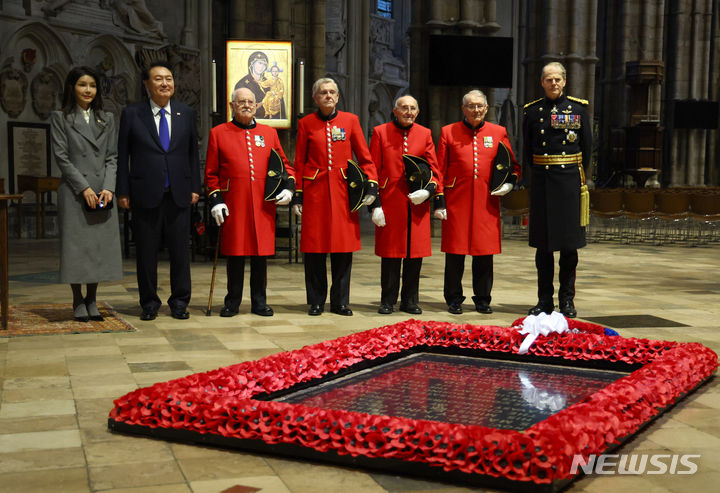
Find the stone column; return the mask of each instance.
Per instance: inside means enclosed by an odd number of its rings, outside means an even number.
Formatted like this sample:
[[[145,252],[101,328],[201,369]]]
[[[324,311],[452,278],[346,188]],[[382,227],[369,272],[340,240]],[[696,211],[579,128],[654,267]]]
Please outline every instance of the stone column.
[[[245,2],[233,1],[230,8],[230,15],[231,17],[228,23],[229,37],[236,39],[243,39],[246,31],[246,17],[245,13],[246,7]]]
[[[460,0],[460,18],[458,24],[458,26],[462,35],[472,35],[474,31],[481,27],[481,26],[484,21],[482,9],[483,10],[480,0]]]
[[[310,34],[309,41],[309,62],[305,70],[311,74],[311,80],[308,80],[310,87],[315,80],[326,75],[326,65],[325,58],[326,54],[325,47],[325,0],[319,0],[310,2],[312,5],[309,9],[310,15],[309,30]],[[306,102],[306,106],[311,106],[315,103],[311,100]]]
[[[182,34],[182,43],[187,47],[197,48],[198,46],[197,32],[198,14],[198,9],[197,0],[185,0],[185,22]]]
[[[290,0],[273,0],[273,35],[275,39],[290,39],[290,22],[292,5]]]
[[[201,74],[200,78],[202,85],[200,106],[201,136],[202,145],[200,151],[201,160],[203,160],[206,153],[207,137],[209,130],[213,125],[211,116],[213,99],[212,73],[212,2],[202,2],[198,5],[195,0],[188,0],[188,3],[194,3],[195,14],[192,19],[197,19],[197,24],[198,28],[196,41],[200,54],[199,58]],[[221,74],[217,74],[219,80],[222,76]],[[218,84],[222,88],[223,84]]]

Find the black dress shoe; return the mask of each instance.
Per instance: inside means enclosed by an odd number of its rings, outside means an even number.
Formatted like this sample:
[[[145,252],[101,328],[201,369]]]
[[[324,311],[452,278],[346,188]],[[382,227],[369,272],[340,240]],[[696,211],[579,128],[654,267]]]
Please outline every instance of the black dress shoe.
[[[142,313],[140,316],[140,320],[145,321],[149,321],[154,320],[157,316],[157,312],[149,309],[143,309]]]
[[[480,313],[486,314],[490,314],[494,312],[493,311],[489,304],[485,303],[478,303],[480,304],[476,304],[476,311]]]
[[[311,304],[309,311],[308,310],[308,315],[313,316],[317,316],[323,313],[324,309],[322,305],[317,304],[313,304],[312,306]]]
[[[528,311],[528,315],[532,315],[536,316],[543,312],[549,315],[553,312],[554,306],[552,303],[544,303],[540,302]]]
[[[568,318],[574,318],[577,316],[577,312],[575,308],[572,300],[565,300],[560,303],[560,310],[563,315]]]
[[[188,319],[190,316],[189,312],[183,309],[179,309],[181,310],[172,310],[171,312],[171,316],[176,319],[183,320]]]
[[[463,312],[462,306],[459,304],[452,303],[454,304],[450,304],[448,308],[448,312],[452,314],[462,314]]]
[[[238,310],[234,310],[229,308],[225,306],[221,309],[220,313],[220,317],[232,317],[238,314]]]
[[[346,305],[342,305],[335,307],[331,307],[331,312],[339,315],[346,316],[352,316],[353,314],[352,310]]]
[[[389,304],[385,303],[381,303],[381,305],[377,312],[380,314],[391,314],[393,311],[393,306]]]
[[[262,305],[264,306],[254,307],[250,310],[254,314],[262,316],[266,316],[266,317],[275,315],[274,314],[274,312],[272,308],[267,305]]]
[[[417,304],[413,303],[409,303],[405,304],[401,304],[399,308],[401,312],[402,311],[411,314],[421,314],[422,310]]]

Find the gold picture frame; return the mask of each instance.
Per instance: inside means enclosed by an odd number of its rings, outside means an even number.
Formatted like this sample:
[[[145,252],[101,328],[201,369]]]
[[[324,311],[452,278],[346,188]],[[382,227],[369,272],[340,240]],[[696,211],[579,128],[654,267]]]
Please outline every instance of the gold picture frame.
[[[293,62],[292,41],[244,41],[232,40],[226,42],[227,58],[226,82],[228,102],[232,101],[232,94],[237,87],[247,87],[255,93],[256,100],[259,104],[256,114],[256,121],[277,128],[291,128],[293,108]],[[227,110],[227,121],[232,120],[232,112],[229,104]]]

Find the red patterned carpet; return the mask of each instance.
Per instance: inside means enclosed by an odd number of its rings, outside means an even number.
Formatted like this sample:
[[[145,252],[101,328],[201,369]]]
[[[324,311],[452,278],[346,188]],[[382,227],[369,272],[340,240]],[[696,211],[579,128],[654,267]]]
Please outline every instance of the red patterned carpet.
[[[8,330],[0,330],[0,337],[89,333],[110,332],[127,332],[136,330],[133,326],[120,319],[112,307],[100,301],[98,308],[104,319],[103,321],[95,321],[81,322],[74,320],[73,315],[72,305],[68,303],[58,304],[31,304],[13,305],[9,307]]]

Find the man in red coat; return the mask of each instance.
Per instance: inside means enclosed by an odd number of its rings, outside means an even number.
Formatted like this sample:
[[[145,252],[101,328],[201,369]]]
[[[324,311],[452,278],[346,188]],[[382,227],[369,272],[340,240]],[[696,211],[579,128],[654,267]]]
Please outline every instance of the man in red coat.
[[[323,312],[327,293],[326,257],[330,252],[332,281],[330,293],[331,312],[347,316],[353,315],[349,305],[349,287],[353,252],[361,248],[358,212],[350,212],[346,179],[347,161],[355,154],[357,163],[367,175],[369,187],[363,200],[366,205],[372,204],[377,194],[377,175],[357,115],[336,110],[339,94],[337,84],[331,78],[321,78],[313,84],[313,97],[320,110],[299,120],[294,167],[298,183],[293,210],[302,220],[301,250],[303,254],[309,315],[319,315]]]
[[[512,155],[513,171],[508,181],[492,194],[489,186],[492,174],[492,165],[498,151],[498,146],[501,141],[511,150],[505,127],[483,121],[488,109],[486,96],[480,90],[474,90],[464,95],[462,109],[465,117],[462,121],[443,127],[438,148],[438,158],[443,184],[446,209],[436,207],[435,216],[445,220],[442,230],[441,251],[446,253],[444,280],[444,296],[451,314],[461,314],[463,299],[462,281],[465,255],[472,255],[473,299],[477,311],[481,313],[493,313],[490,305],[493,280],[493,255],[501,252],[499,196],[506,194],[512,189],[521,169]]]
[[[242,297],[245,261],[246,257],[250,257],[250,274],[251,308],[252,313],[263,316],[273,316],[273,309],[266,304],[267,257],[275,254],[275,227],[276,205],[289,205],[294,189],[294,172],[285,156],[275,129],[255,122],[254,117],[257,105],[253,92],[245,87],[234,90],[231,106],[233,114],[232,121],[214,127],[210,132],[206,161],[205,180],[211,212],[218,225],[223,227],[221,253],[227,256],[227,294],[220,315],[228,318],[237,314]],[[273,202],[264,200],[268,163],[272,148],[276,150],[284,162],[289,178]]]
[[[370,151],[378,173],[379,196],[373,205],[372,219],[376,226],[375,254],[381,257],[381,305],[377,313],[391,314],[398,297],[402,258],[402,286],[400,310],[412,314],[419,314],[423,312],[418,305],[419,279],[423,257],[431,256],[430,217],[430,206],[428,197],[443,190],[438,188],[438,165],[430,130],[414,122],[419,113],[417,101],[409,94],[397,99],[393,111],[394,117],[392,121],[375,127],[371,138]],[[424,157],[431,167],[433,178],[425,188],[409,193],[402,154]]]

